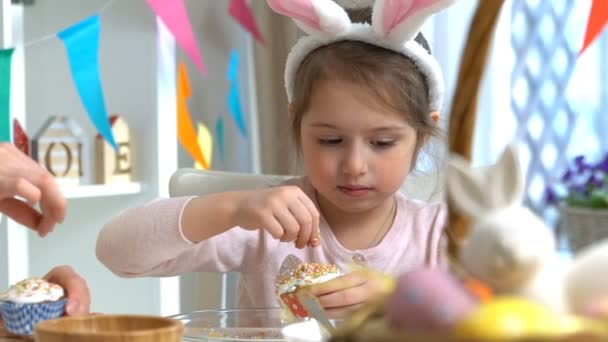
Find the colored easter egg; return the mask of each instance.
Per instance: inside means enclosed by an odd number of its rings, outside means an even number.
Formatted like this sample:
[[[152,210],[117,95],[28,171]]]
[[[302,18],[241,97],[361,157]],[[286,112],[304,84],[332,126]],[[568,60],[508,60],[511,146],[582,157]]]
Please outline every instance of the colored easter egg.
[[[480,306],[467,317],[455,326],[455,335],[462,338],[487,339],[512,339],[524,337],[551,337],[568,335],[587,330],[586,321],[575,317],[558,315],[542,305],[516,297],[499,297]]]
[[[388,324],[395,329],[406,330],[448,330],[453,324],[462,319],[478,305],[476,301],[460,284],[456,279],[444,271],[437,269],[422,268],[405,274],[398,278],[397,287],[387,302],[386,310]]]

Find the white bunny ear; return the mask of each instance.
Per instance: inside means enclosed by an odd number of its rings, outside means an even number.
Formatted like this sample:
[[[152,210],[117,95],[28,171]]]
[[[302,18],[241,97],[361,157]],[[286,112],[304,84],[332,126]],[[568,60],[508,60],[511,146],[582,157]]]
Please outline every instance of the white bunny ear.
[[[346,11],[332,0],[267,0],[267,2],[274,11],[285,16],[292,18],[301,29],[310,35],[335,36],[350,29],[352,24]]]
[[[415,38],[423,24],[429,16],[440,11],[452,4],[456,0],[376,0],[373,10],[372,19],[372,25],[377,34],[395,43],[404,43]]]
[[[459,156],[455,155],[449,159],[447,174],[447,189],[452,203],[462,212],[470,217],[477,218],[487,211],[486,200],[482,181],[473,171],[465,160]]]
[[[491,170],[490,178],[492,201],[496,206],[501,206],[518,205],[522,202],[524,190],[524,179],[518,159],[515,146],[509,145],[505,150],[497,163]]]
[[[514,147],[510,146],[503,153],[500,159],[496,164],[486,168],[471,168],[467,162],[459,156],[452,156],[448,164],[447,187],[453,204],[460,210],[469,216],[476,218],[482,217],[493,211],[521,204],[524,186],[522,174]]]

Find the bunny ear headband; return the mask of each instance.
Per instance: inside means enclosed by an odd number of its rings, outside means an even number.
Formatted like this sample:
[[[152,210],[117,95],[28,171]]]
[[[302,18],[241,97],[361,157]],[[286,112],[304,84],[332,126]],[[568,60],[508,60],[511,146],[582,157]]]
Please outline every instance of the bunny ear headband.
[[[429,16],[449,6],[454,0],[375,0],[298,0],[266,0],[275,12],[292,18],[299,27],[308,34],[299,40],[288,55],[285,72],[285,85],[289,102],[293,100],[296,73],[301,63],[308,54],[320,47],[341,41],[359,41],[398,52],[412,60],[425,78],[428,86],[431,111],[440,111],[443,104],[444,82],[440,67],[436,59],[414,40],[422,25]],[[360,23],[352,23],[347,13],[337,2],[352,8],[363,8],[373,4],[372,24]]]

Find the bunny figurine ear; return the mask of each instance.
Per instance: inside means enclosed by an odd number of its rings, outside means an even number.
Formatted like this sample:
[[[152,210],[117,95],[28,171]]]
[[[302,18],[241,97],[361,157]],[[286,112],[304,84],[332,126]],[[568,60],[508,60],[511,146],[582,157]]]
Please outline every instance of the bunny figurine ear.
[[[497,164],[486,168],[471,168],[465,160],[458,156],[453,156],[448,164],[447,187],[453,204],[466,215],[476,218],[487,215],[489,212],[521,204],[524,186],[523,177],[514,148],[510,145],[504,152]]]
[[[376,0],[373,10],[372,21],[372,25],[376,33],[380,36],[394,43],[404,43],[415,38],[427,18],[432,15],[451,5],[456,0]]]
[[[352,24],[348,15],[343,8],[331,0],[267,0],[267,2],[274,11],[285,16],[292,18],[301,29],[310,35],[335,36],[350,29]]]

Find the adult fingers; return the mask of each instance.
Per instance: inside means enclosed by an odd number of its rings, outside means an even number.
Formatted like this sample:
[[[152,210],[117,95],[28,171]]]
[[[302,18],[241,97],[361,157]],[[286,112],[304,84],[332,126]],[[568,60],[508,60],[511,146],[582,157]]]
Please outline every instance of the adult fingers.
[[[41,197],[41,192],[39,188],[34,185],[29,181],[25,178],[20,177],[14,181],[13,192],[10,197],[16,196],[20,197],[26,200],[30,205],[34,205],[40,201]]]
[[[52,217],[54,221],[60,223],[64,221],[66,213],[67,202],[56,182],[51,175],[45,172],[41,177],[38,185],[41,191],[42,196],[41,197],[40,205],[43,215]]]
[[[5,213],[9,217],[17,222],[36,231],[42,219],[42,215],[32,207],[26,203],[18,199],[14,198],[7,198],[0,201],[0,212]]]
[[[85,280],[79,275],[69,266],[60,266],[53,269],[44,277],[47,281],[55,283],[62,286],[66,292],[68,300],[66,306],[66,314],[71,316],[78,315],[85,315],[89,314],[91,301],[89,288]]]
[[[40,221],[38,225],[35,229],[38,233],[40,237],[44,237],[53,231],[56,224],[57,223],[54,218],[51,217],[43,213]]]

